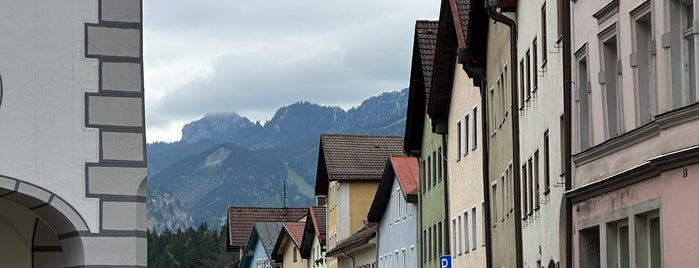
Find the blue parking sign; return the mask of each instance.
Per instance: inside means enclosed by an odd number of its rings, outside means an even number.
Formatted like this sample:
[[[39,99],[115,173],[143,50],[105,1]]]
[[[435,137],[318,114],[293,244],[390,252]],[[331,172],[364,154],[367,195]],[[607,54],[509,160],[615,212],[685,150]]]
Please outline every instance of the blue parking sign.
[[[450,255],[441,255],[440,258],[440,268],[450,268],[452,267],[451,264],[452,259]]]

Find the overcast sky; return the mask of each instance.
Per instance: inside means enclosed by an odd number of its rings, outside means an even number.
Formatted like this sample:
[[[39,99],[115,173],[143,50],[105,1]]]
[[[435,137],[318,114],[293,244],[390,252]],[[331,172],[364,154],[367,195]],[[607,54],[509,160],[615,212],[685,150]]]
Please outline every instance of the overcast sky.
[[[236,112],[253,120],[264,122],[270,119],[277,108],[301,100],[347,108],[358,105],[362,100],[374,95],[407,87],[408,83],[415,19],[438,19],[439,0],[198,0],[144,0],[144,47],[147,133],[148,141],[175,141],[180,139],[180,131],[183,125],[208,113],[223,112]]]

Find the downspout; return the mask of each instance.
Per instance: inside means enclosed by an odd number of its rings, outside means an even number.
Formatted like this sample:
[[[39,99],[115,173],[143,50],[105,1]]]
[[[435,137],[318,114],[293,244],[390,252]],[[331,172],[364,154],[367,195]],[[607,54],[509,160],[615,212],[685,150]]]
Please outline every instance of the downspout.
[[[563,11],[563,69],[564,103],[564,125],[565,138],[564,142],[565,152],[565,191],[564,193],[566,205],[566,263],[565,267],[572,268],[572,241],[573,237],[572,222],[572,203],[565,193],[571,190],[572,186],[572,96],[572,56],[571,37],[572,39],[571,23],[570,0],[564,0],[562,5]]]
[[[519,165],[520,161],[519,134],[519,110],[515,104],[518,100],[517,81],[517,66],[516,62],[517,56],[517,26],[515,21],[496,11],[496,7],[490,7],[486,6],[486,10],[489,17],[508,26],[510,30],[510,43],[511,81],[511,90],[512,138],[513,166],[513,177],[514,209],[515,241],[516,267],[523,267],[521,218],[520,199],[520,178]]]
[[[467,73],[472,74],[473,79],[480,79],[480,90],[479,90],[481,98],[480,102],[481,108],[481,123],[482,161],[482,173],[483,195],[483,209],[482,213],[484,220],[483,227],[485,249],[486,251],[486,268],[492,268],[492,259],[491,232],[487,231],[489,226],[491,226],[490,212],[489,178],[489,139],[488,128],[483,126],[488,126],[487,105],[486,96],[487,81],[485,77],[485,71],[478,69],[471,69],[467,66],[466,51],[463,49],[459,49],[459,62]]]
[[[341,254],[345,257],[351,259],[352,263],[352,267],[355,267],[355,259],[352,257],[347,255],[347,253],[346,255],[344,251],[341,251]]]
[[[446,255],[450,255],[450,242],[448,238],[450,233],[449,220],[450,211],[449,202],[448,171],[447,164],[448,166],[448,161],[445,161],[446,157],[445,156],[447,148],[447,141],[446,134],[442,134],[442,154],[439,159],[443,164],[444,166],[442,171],[445,173],[441,174],[444,176],[444,197],[445,211],[444,230],[443,234],[446,234],[447,238],[442,240],[445,242],[445,249]]]
[[[482,106],[481,116],[482,120],[481,133],[483,146],[482,151],[482,167],[483,177],[484,211],[480,212],[485,216],[485,223],[484,230],[485,234],[486,256],[486,268],[492,268],[492,233],[485,230],[490,230],[491,223],[490,212],[489,178],[489,141],[487,107],[486,95],[487,84],[487,80],[484,72],[480,79],[482,80],[480,92],[481,94],[481,108]]]

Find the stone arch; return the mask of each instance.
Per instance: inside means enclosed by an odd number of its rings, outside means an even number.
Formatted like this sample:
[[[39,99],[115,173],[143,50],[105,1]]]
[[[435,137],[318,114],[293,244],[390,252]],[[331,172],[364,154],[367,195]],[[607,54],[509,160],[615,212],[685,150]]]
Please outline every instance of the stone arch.
[[[11,254],[12,260],[16,262],[12,267],[54,267],[78,266],[85,264],[85,256],[81,236],[89,232],[86,222],[80,214],[69,204],[59,196],[44,188],[28,182],[7,176],[0,175],[0,234],[4,235],[0,245],[0,254]]]

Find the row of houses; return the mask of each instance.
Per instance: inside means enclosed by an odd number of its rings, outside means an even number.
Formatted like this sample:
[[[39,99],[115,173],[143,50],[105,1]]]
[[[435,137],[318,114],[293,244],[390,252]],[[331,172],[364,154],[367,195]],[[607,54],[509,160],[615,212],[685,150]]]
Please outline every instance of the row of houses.
[[[306,267],[436,267],[484,267],[690,267],[698,263],[699,232],[699,203],[693,194],[699,187],[699,114],[697,75],[699,21],[694,0],[623,0],[577,1],[555,0],[442,0],[439,21],[416,21],[405,137],[321,135],[315,190],[318,209],[325,212],[324,242]]]

